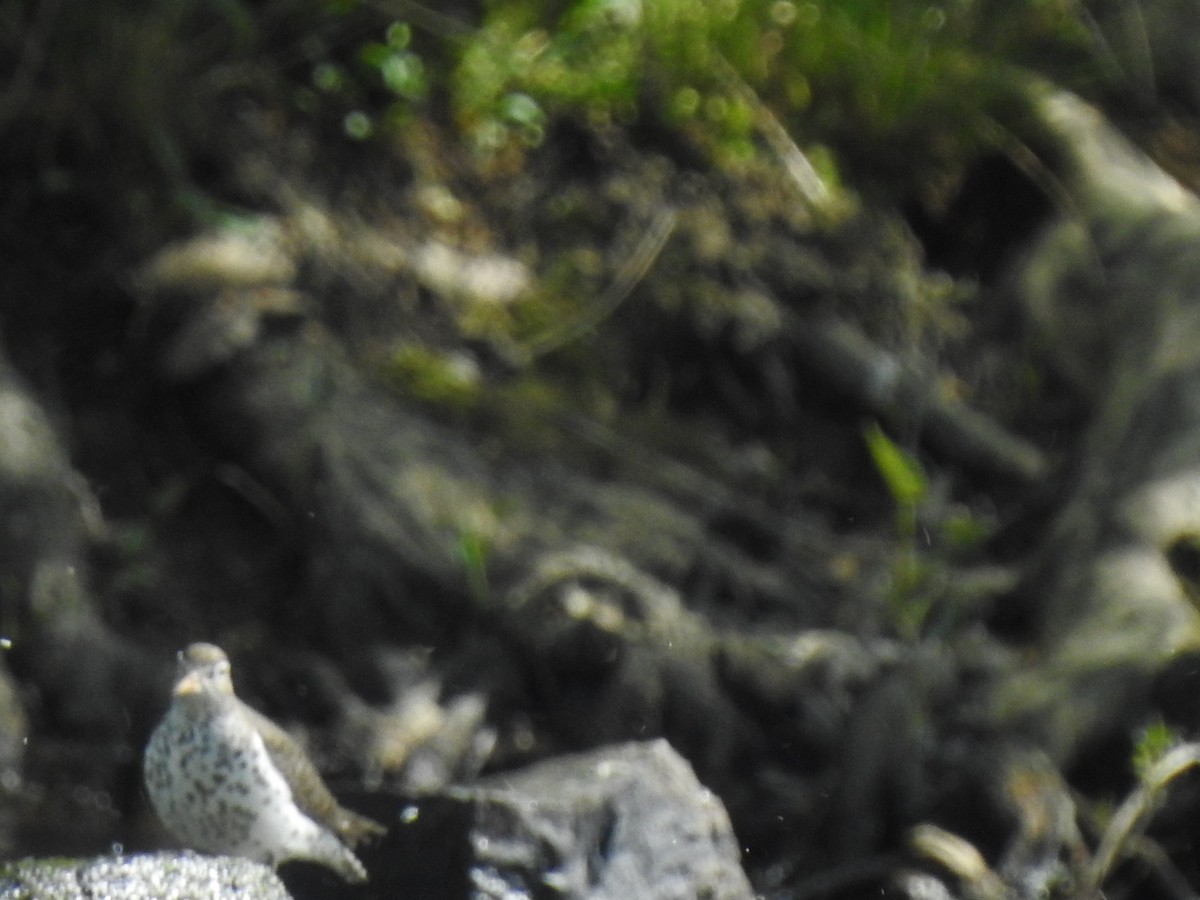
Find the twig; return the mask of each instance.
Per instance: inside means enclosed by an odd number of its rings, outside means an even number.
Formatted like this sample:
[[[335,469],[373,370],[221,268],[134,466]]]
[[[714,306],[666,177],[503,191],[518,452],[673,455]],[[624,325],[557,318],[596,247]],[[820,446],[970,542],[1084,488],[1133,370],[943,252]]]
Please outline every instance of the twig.
[[[780,160],[799,192],[800,196],[808,210],[815,214],[829,214],[833,204],[833,196],[815,168],[772,111],[762,100],[758,94],[723,56],[717,55],[718,68],[725,81],[734,90],[755,110],[759,129],[767,143]]]
[[[960,880],[968,897],[974,900],[1005,900],[1008,894],[1005,884],[987,863],[977,848],[962,837],[931,824],[917,825],[910,833],[909,842],[916,854],[936,863]]]
[[[1039,448],[1003,428],[999,423],[958,401],[942,397],[928,379],[845,323],[833,320],[813,321],[796,320],[787,331],[807,363],[829,383],[853,397],[861,405],[892,424],[916,424],[933,448],[969,467],[1025,482],[1038,482],[1049,472],[1049,463]]]
[[[645,231],[633,253],[622,267],[597,304],[582,316],[525,343],[519,350],[522,363],[527,364],[546,354],[572,343],[591,331],[614,312],[628,297],[653,266],[674,230],[677,217],[674,208],[665,207],[659,210]]]
[[[1110,875],[1119,860],[1129,854],[1131,845],[1148,823],[1169,782],[1190,769],[1200,765],[1200,743],[1186,743],[1173,748],[1154,764],[1143,777],[1141,785],[1124,801],[1113,816],[1092,861],[1085,874],[1077,896],[1086,900],[1099,896],[1100,887]]]

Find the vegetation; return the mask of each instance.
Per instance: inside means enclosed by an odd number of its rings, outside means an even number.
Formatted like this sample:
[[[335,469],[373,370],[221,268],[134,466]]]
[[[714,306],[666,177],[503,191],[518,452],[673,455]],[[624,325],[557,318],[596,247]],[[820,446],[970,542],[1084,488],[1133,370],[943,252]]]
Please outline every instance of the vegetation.
[[[411,2],[387,6],[353,0],[279,0],[255,6],[236,0],[154,2],[137,6],[103,0],[69,14],[57,3],[11,3],[4,8],[0,42],[14,75],[0,100],[0,122],[10,163],[20,154],[44,192],[88,191],[100,171],[124,187],[128,212],[145,214],[153,201],[145,191],[165,188],[178,208],[196,213],[205,164],[221,152],[212,127],[230,112],[229,100],[248,92],[303,115],[335,121],[350,139],[384,138],[424,115],[445,111],[478,153],[511,169],[523,148],[537,146],[560,116],[574,117],[593,128],[638,124],[666,128],[722,165],[735,165],[763,151],[765,133],[780,126],[810,152],[826,182],[845,164],[865,171],[929,173],[979,151],[1014,101],[1012,69],[1052,57],[1078,80],[1088,75],[1087,35],[1076,2],[1039,0],[888,4],[834,0],[578,0],[568,3],[522,0],[486,3],[476,19]]]

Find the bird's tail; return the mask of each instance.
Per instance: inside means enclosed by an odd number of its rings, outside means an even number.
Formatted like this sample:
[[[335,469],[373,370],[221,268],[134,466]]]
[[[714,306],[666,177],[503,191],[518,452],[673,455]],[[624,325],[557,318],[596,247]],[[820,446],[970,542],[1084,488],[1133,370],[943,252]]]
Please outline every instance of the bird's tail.
[[[347,882],[358,884],[368,881],[368,874],[361,862],[349,848],[330,832],[322,830],[318,844],[306,857],[330,867]]]

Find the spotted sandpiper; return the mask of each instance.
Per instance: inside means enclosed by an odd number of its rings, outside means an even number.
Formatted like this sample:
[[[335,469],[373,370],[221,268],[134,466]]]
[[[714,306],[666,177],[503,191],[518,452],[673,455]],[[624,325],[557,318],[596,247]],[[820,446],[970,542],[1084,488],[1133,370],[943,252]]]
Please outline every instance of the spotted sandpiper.
[[[144,777],[152,804],[165,824],[187,845],[204,852],[245,857],[275,866],[293,858],[325,864],[349,882],[365,882],[368,874],[350,848],[363,838],[386,831],[380,824],[340,807],[303,750],[284,730],[241,701],[234,693],[228,657],[218,646],[195,642],[179,654],[180,672],[167,714],[151,736],[144,758]]]

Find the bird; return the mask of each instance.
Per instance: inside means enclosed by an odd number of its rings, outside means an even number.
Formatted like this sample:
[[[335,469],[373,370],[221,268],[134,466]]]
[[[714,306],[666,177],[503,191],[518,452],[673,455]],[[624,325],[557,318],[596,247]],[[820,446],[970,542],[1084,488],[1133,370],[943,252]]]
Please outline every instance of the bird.
[[[366,882],[367,872],[351,848],[365,838],[386,833],[383,825],[340,806],[304,751],[287,732],[235,696],[228,657],[217,645],[195,642],[179,653],[179,672],[169,708],[151,735],[144,755],[143,776],[151,804],[164,824],[188,847],[203,852],[249,858],[275,867],[287,860],[307,860],[327,866],[351,884]]]

